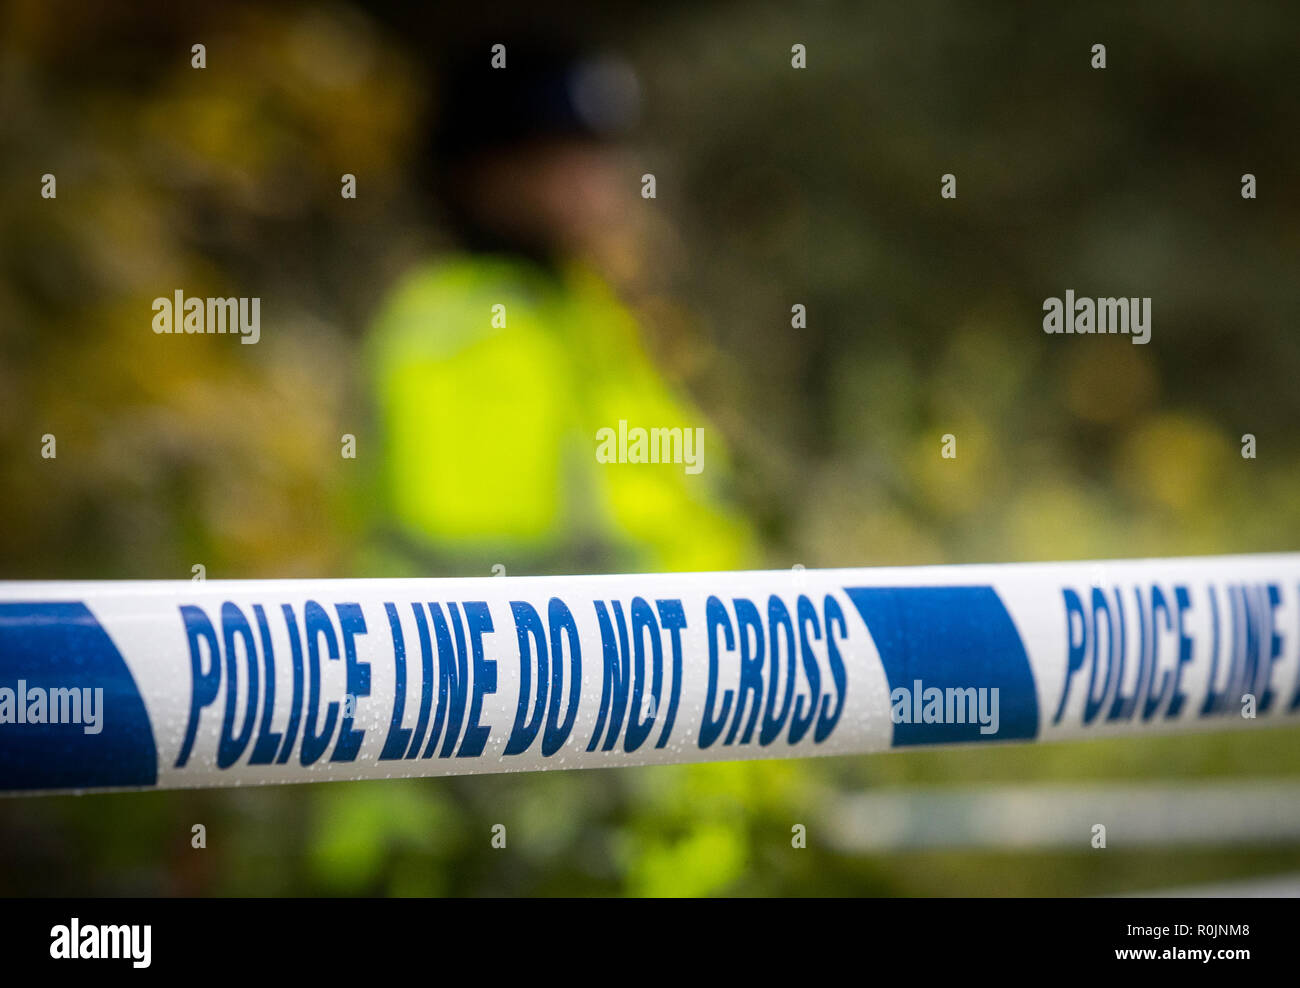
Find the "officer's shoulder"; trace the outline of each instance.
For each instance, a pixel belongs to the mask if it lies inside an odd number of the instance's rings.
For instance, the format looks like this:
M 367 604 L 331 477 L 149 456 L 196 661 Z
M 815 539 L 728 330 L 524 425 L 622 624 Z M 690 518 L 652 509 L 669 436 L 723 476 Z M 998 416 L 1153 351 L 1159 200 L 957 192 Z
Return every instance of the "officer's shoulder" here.
M 528 268 L 510 259 L 487 256 L 456 255 L 420 263 L 402 276 L 378 312 L 374 325 L 373 336 L 381 346 L 415 345 L 444 352 L 460 348 L 495 332 L 503 322 L 494 306 L 505 306 L 504 316 L 535 303 L 536 286 Z

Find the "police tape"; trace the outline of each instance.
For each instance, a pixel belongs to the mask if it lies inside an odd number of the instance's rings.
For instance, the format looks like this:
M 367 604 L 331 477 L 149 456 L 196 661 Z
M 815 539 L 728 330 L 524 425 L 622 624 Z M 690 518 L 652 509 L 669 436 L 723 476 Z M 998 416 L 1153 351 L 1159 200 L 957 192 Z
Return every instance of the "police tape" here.
M 876 752 L 922 745 L 1040 741 L 1290 723 L 1300 715 L 1300 554 L 1132 561 L 569 577 L 0 584 L 0 792 L 221 786 Z

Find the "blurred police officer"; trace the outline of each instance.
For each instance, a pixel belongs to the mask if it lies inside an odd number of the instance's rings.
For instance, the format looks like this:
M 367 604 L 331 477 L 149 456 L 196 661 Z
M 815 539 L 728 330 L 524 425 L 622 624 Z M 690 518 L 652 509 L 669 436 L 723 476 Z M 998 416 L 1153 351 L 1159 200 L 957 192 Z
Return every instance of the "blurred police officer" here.
M 479 571 L 501 561 L 511 572 L 728 569 L 753 564 L 747 527 L 716 495 L 726 469 L 719 436 L 681 394 L 669 386 L 646 355 L 637 323 L 591 263 L 614 233 L 627 228 L 627 210 L 642 205 L 638 175 L 621 167 L 616 139 L 635 119 L 638 95 L 635 76 L 624 62 L 510 44 L 476 50 L 443 78 L 442 109 L 429 153 L 442 203 L 462 250 L 424 262 L 404 277 L 382 307 L 370 336 L 368 354 L 384 454 L 381 495 L 388 528 L 397 534 L 404 566 L 390 560 L 385 567 L 420 573 Z M 624 422 L 644 428 L 705 428 L 704 471 L 692 475 L 679 463 L 602 463 L 597 461 L 597 432 Z

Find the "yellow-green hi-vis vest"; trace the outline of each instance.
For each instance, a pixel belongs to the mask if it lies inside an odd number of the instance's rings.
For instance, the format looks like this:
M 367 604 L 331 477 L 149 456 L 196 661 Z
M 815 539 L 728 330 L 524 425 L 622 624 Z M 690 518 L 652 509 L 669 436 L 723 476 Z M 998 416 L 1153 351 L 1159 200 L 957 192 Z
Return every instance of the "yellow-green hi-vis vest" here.
M 382 499 L 387 520 L 405 542 L 448 560 L 495 561 L 569 571 L 584 566 L 642 571 L 674 571 L 742 568 L 755 562 L 748 528 L 716 495 L 728 467 L 719 434 L 657 374 L 641 345 L 634 319 L 599 278 L 578 267 L 553 275 L 522 259 L 478 256 L 447 259 L 418 268 L 403 280 L 377 317 L 368 352 L 383 446 Z

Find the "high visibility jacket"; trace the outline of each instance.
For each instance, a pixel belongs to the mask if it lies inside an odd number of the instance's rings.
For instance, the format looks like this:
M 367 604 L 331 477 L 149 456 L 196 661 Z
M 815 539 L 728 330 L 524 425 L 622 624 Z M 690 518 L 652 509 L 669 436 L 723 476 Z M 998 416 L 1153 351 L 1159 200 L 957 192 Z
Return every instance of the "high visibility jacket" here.
M 552 273 L 524 259 L 472 254 L 420 266 L 403 280 L 380 312 L 369 341 L 368 358 L 383 445 L 382 498 L 387 516 L 406 539 L 442 557 L 517 560 L 524 565 L 570 569 L 585 566 L 638 570 L 732 569 L 754 564 L 748 528 L 717 495 L 728 470 L 720 437 L 691 405 L 669 387 L 644 353 L 633 317 L 599 278 L 580 267 Z M 703 429 L 702 470 L 690 473 L 686 462 L 602 462 L 625 451 L 608 437 L 618 432 L 622 429 Z M 678 454 L 665 441 L 661 461 Z

